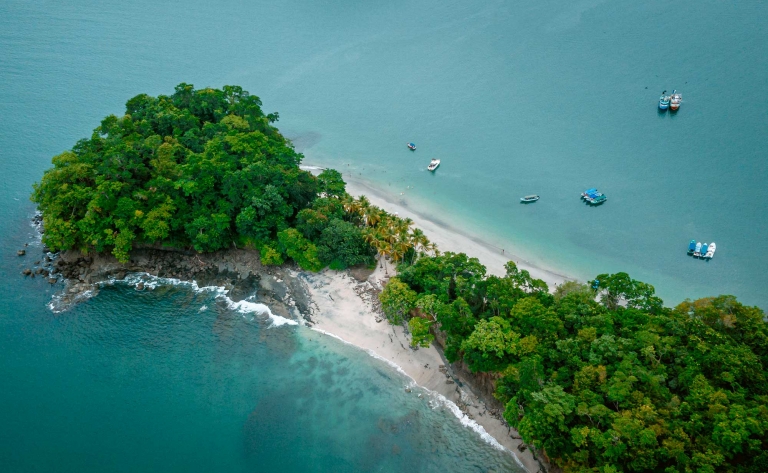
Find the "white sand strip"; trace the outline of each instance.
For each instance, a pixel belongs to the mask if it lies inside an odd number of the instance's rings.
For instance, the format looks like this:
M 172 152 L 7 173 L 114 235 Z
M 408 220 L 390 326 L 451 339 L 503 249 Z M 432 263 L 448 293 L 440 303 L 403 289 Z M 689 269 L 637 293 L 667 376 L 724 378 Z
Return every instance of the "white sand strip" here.
M 313 315 L 318 330 L 336 337 L 396 366 L 417 384 L 441 396 L 453 403 L 467 403 L 466 416 L 460 417 L 461 422 L 482 434 L 489 435 L 517 458 L 518 462 L 530 472 L 539 472 L 539 465 L 528 450 L 521 453 L 518 449 L 521 441 L 512 437 L 517 435 L 514 430 L 510 431 L 501 421 L 489 415 L 484 404 L 468 391 L 458 389 L 457 384 L 447 383 L 449 378 L 438 369 L 445 363 L 434 346 L 412 350 L 409 346 L 410 340 L 401 327 L 389 325 L 387 321 L 376 322 L 376 315 L 367 295 L 359 296 L 360 291 L 368 284 L 377 284 L 384 276 L 384 270 L 379 267 L 366 283 L 359 283 L 345 273 L 327 270 L 317 274 L 304 273 L 309 291 L 316 309 Z

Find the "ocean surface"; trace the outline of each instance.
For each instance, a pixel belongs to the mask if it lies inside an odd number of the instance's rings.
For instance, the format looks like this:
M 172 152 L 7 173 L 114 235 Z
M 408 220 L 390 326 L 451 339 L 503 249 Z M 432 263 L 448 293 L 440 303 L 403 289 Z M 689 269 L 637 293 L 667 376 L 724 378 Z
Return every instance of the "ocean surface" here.
M 673 2 L 543 1 L 248 2 L 238 1 L 6 1 L 0 2 L 0 398 L 0 463 L 2 471 L 275 471 L 381 471 L 478 471 L 515 469 L 511 457 L 494 449 L 444 408 L 403 392 L 408 381 L 384 364 L 338 342 L 294 326 L 271 327 L 266 317 L 235 311 L 214 294 L 176 285 L 145 294 L 117 284 L 68 312 L 54 314 L 46 307 L 55 291 L 39 279 L 23 280 L 19 274 L 41 251 L 33 242 L 28 257 L 18 258 L 15 250 L 34 240 L 29 192 L 55 156 L 89 134 L 105 115 L 123 113 L 125 100 L 139 93 L 169 94 L 180 81 L 205 86 L 240 85 L 263 99 L 265 112 L 279 111 L 281 129 L 307 157 L 304 163 L 331 166 L 401 197 L 404 204 L 475 233 L 498 248 L 513 248 L 516 256 L 585 280 L 601 272 L 623 271 L 654 286 L 669 306 L 686 299 L 726 293 L 768 309 L 767 188 L 768 60 L 768 2 L 677 1 Z M 711 263 L 692 259 L 684 253 L 690 239 L 719 244 Z M 677 88 L 685 99 L 677 115 L 656 111 L 659 93 Z M 579 192 L 597 186 L 610 200 L 597 209 L 580 202 Z M 519 196 L 541 194 L 536 205 L 518 205 Z M 443 160 L 435 175 L 424 170 L 432 156 Z M 417 142 L 415 154 L 405 149 L 407 141 Z

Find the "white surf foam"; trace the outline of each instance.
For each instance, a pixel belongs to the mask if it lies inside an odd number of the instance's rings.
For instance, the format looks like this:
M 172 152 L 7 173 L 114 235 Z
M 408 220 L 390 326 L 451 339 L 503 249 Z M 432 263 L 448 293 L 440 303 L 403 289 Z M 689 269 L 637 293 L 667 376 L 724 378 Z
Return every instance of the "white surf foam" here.
M 142 282 L 145 288 L 154 289 L 160 286 L 168 286 L 166 285 L 187 287 L 196 293 L 201 293 L 205 292 L 214 293 L 216 298 L 223 299 L 229 309 L 236 311 L 244 315 L 252 314 L 265 315 L 269 318 L 271 322 L 270 327 L 276 327 L 286 325 L 298 325 L 298 322 L 272 313 L 268 306 L 246 300 L 235 302 L 227 295 L 229 291 L 225 288 L 220 286 L 199 286 L 195 280 L 190 281 L 186 281 L 175 278 L 169 278 L 154 276 L 148 273 L 131 273 L 121 280 L 112 277 L 105 281 L 100 283 L 100 286 L 107 285 L 112 285 L 118 283 L 130 285 L 136 287 Z M 207 305 L 200 308 L 201 312 L 207 309 Z
M 294 325 L 298 325 L 297 321 L 289 319 L 273 314 L 270 309 L 266 305 L 243 300 L 234 303 L 228 296 L 218 296 L 225 299 L 229 308 L 243 314 L 257 313 L 258 314 L 267 314 L 271 321 L 271 326 Z

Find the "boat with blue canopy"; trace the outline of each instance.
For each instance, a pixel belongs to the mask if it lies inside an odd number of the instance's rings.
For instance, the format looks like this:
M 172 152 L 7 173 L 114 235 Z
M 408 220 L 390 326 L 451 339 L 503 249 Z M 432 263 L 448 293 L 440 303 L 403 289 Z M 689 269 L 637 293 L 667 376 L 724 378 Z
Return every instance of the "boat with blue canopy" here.
M 691 240 L 688 247 L 688 254 L 693 254 L 695 250 L 696 246 L 696 242 L 695 240 Z
M 581 194 L 582 198 L 590 205 L 597 205 L 601 204 L 607 200 L 607 196 L 600 192 L 596 188 L 592 188 L 585 191 Z
M 415 151 L 416 149 L 416 145 L 414 143 L 410 142 L 411 143 L 407 143 L 407 146 L 410 150 Z
M 661 96 L 659 100 L 659 104 L 658 106 L 660 110 L 666 110 L 668 109 L 670 105 L 671 97 L 670 95 L 666 95 L 666 91 L 667 90 L 663 91 Z

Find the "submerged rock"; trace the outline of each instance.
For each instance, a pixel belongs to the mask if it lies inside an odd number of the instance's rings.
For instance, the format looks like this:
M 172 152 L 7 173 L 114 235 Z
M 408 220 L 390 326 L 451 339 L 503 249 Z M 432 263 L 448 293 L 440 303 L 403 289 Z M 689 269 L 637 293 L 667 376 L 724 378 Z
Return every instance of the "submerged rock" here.
M 18 256 L 24 256 L 26 254 L 26 250 L 25 250 L 21 249 L 23 250 L 18 250 L 17 253 Z

